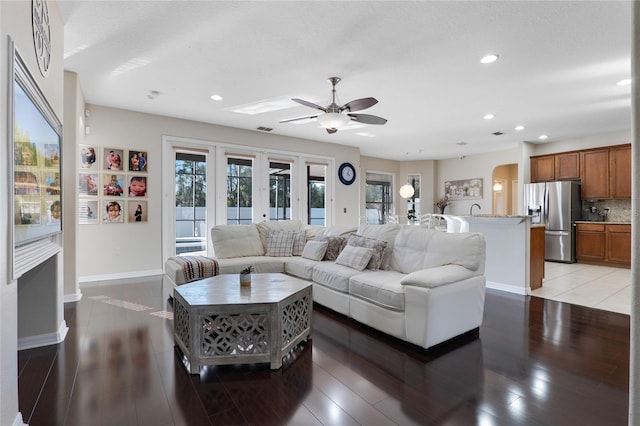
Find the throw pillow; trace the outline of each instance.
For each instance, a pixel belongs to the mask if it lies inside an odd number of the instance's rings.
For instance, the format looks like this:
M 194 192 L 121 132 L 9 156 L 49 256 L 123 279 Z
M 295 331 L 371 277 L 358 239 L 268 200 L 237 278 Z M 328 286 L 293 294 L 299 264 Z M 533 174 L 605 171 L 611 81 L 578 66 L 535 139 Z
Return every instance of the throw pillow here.
M 300 256 L 302 253 L 305 246 L 306 240 L 306 232 L 304 231 L 297 231 L 294 237 L 294 242 L 292 251 L 292 255 L 295 256 Z
M 372 249 L 347 245 L 340 253 L 335 262 L 338 264 L 342 265 L 361 271 L 365 269 L 370 260 L 373 253 Z
M 336 237 L 334 236 L 318 235 L 315 240 L 318 241 L 328 241 L 327 251 L 326 252 L 323 260 L 335 261 L 342 250 L 346 244 L 347 240 L 343 237 Z
M 372 249 L 373 253 L 369 262 L 367 268 L 372 270 L 376 270 L 380 269 L 383 261 L 385 250 L 387 246 L 387 241 L 364 237 L 353 233 L 349 238 L 347 244 L 352 246 L 361 247 Z
M 321 261 L 323 258 L 326 252 L 328 244 L 328 241 L 319 241 L 311 240 L 306 243 L 301 256 L 305 258 L 317 261 Z
M 291 256 L 296 232 L 294 231 L 269 231 L 267 239 L 267 249 L 266 256 L 276 257 Z

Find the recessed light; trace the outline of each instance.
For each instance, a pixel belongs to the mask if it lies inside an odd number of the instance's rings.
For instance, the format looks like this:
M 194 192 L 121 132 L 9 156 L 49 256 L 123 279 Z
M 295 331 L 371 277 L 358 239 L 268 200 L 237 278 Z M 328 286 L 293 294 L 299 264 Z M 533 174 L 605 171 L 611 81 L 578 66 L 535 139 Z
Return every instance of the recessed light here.
M 538 139 L 543 140 L 545 140 L 549 138 L 549 136 L 545 134 L 541 135 L 538 138 Z
M 218 94 L 215 94 L 210 97 L 210 98 L 215 101 L 219 101 L 223 100 L 223 97 Z
M 631 79 L 624 79 L 616 83 L 619 86 L 627 85 L 631 84 Z
M 499 56 L 500 55 L 494 54 L 490 54 L 481 58 L 480 62 L 484 64 L 489 64 L 494 62 L 498 60 Z
M 487 114 L 483 117 L 485 120 L 489 120 L 495 118 L 495 115 L 490 113 L 488 114 Z
M 519 125 L 515 127 L 514 130 L 519 131 L 521 131 L 525 129 L 525 126 L 521 125 Z

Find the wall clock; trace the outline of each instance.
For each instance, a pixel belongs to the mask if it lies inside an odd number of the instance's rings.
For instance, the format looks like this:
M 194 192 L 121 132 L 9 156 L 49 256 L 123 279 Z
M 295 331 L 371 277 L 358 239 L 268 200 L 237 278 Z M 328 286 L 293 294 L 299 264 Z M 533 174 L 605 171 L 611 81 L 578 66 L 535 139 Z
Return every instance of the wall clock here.
M 32 0 L 32 23 L 33 37 L 37 61 L 39 66 L 40 71 L 43 77 L 47 77 L 49 72 L 52 52 L 50 23 L 48 7 L 46 0 Z
M 350 163 L 345 162 L 340 165 L 338 172 L 338 176 L 340 181 L 345 185 L 349 185 L 353 184 L 356 178 L 356 174 L 355 167 Z

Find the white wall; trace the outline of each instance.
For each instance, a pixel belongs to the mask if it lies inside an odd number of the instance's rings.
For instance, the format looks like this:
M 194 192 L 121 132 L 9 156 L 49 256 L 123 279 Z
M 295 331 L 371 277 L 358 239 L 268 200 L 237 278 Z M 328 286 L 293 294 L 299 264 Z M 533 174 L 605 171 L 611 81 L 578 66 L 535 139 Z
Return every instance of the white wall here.
M 473 214 L 492 214 L 492 196 L 491 187 L 493 171 L 497 166 L 516 163 L 521 167 L 521 148 L 514 149 L 477 155 L 467 156 L 461 159 L 457 158 L 446 160 L 441 160 L 437 162 L 437 176 L 436 199 L 444 196 L 444 182 L 449 181 L 478 178 L 483 178 L 483 195 L 482 199 L 452 201 L 445 211 L 446 214 L 459 215 L 468 215 L 470 207 L 475 203 L 481 205 L 481 210 L 475 209 Z
M 51 30 L 52 60 L 49 74 L 46 78 L 41 75 L 37 64 L 32 35 L 32 5 L 31 1 L 0 2 L 0 87 L 0 104 L 3 112 L 0 117 L 0 161 L 5 171 L 9 169 L 11 159 L 9 147 L 14 141 L 9 141 L 6 129 L 14 125 L 8 121 L 5 107 L 8 103 L 7 85 L 10 78 L 8 72 L 9 55 L 7 37 L 11 37 L 37 84 L 60 120 L 63 120 L 63 25 L 56 0 L 48 0 Z M 9 281 L 9 260 L 7 247 L 11 246 L 12 242 L 8 233 L 9 227 L 4 225 L 0 230 L 0 245 L 5 248 L 0 260 L 0 334 L 0 425 L 17 425 L 22 423 L 22 417 L 18 411 L 17 362 L 17 281 Z M 9 218 L 7 206 L 11 201 L 11 195 L 2 190 L 3 204 L 4 208 L 0 209 L 0 223 L 13 224 L 13 218 Z M 9 186 L 9 176 L 5 173 L 0 173 L 0 187 L 5 188 Z
M 582 138 L 569 139 L 560 141 L 541 144 L 533 143 L 529 143 L 532 148 L 531 156 L 538 155 L 543 155 L 562 152 L 587 149 L 615 145 L 631 143 L 631 135 L 629 130 L 624 132 L 620 132 L 603 134 Z
M 162 273 L 163 261 L 161 249 L 163 236 L 161 187 L 162 177 L 162 137 L 167 136 L 208 141 L 212 144 L 226 144 L 318 155 L 335 158 L 336 169 L 341 162 L 348 161 L 360 169 L 360 158 L 359 149 L 351 147 L 268 134 L 124 110 L 92 105 L 86 105 L 91 115 L 85 119 L 92 132 L 85 137 L 85 143 L 90 145 L 147 151 L 149 163 L 148 182 L 149 222 L 140 224 L 104 224 L 79 226 L 78 237 L 78 273 L 80 282 L 157 274 Z M 335 184 L 334 204 L 335 210 L 335 225 L 353 225 L 358 223 L 360 205 L 358 188 L 362 175 L 358 174 L 356 184 L 349 186 Z

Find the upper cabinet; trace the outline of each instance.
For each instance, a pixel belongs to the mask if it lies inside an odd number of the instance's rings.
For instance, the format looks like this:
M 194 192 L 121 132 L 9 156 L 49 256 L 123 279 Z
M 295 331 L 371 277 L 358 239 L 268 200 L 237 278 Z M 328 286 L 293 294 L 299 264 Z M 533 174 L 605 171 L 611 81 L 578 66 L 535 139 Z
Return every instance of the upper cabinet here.
M 612 147 L 609 153 L 611 184 L 611 198 L 619 199 L 622 198 L 631 198 L 631 145 L 624 145 L 622 146 Z
M 581 184 L 582 199 L 605 199 L 610 198 L 609 171 L 610 171 L 609 154 L 609 148 L 591 150 L 582 152 L 581 157 L 582 167 L 581 178 L 582 186 Z
M 546 155 L 544 156 L 530 157 L 531 165 L 531 182 L 538 182 L 551 181 L 555 180 L 555 155 Z
M 580 152 L 568 152 L 564 153 L 547 155 L 531 157 L 531 182 L 539 182 L 561 180 L 575 180 L 580 179 Z
M 619 145 L 609 147 L 582 151 L 581 155 L 582 171 L 581 169 L 582 191 L 582 199 L 620 199 L 631 198 L 631 145 Z
M 626 144 L 579 151 L 575 151 L 531 157 L 531 182 L 541 182 L 559 180 L 581 180 L 582 199 L 626 199 L 631 198 L 631 144 Z
M 568 152 L 555 155 L 555 180 L 576 180 L 580 179 L 580 152 Z

